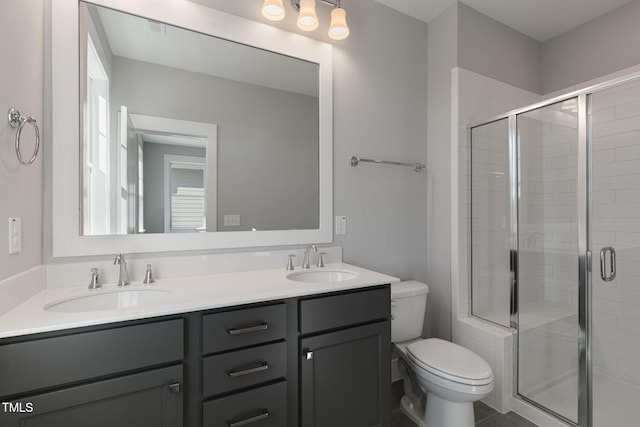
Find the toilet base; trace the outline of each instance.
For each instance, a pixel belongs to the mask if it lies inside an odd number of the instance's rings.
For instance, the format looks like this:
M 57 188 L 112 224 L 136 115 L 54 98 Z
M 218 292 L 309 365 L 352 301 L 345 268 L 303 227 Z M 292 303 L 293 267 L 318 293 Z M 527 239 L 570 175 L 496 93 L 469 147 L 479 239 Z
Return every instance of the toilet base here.
M 427 393 L 427 400 L 426 409 L 423 423 L 418 425 L 422 427 L 445 427 L 449 426 L 464 427 L 475 427 L 473 402 L 456 402 L 443 399 L 432 393 Z
M 404 413 L 417 425 L 421 427 L 448 427 L 452 426 L 459 427 L 473 427 L 475 424 L 473 402 L 455 402 L 444 400 L 430 393 L 427 397 L 427 404 L 426 409 L 420 405 L 416 405 L 410 398 L 405 395 L 401 400 L 401 407 Z
M 403 395 L 401 399 L 401 408 L 405 415 L 412 420 L 415 424 L 419 426 L 423 426 L 424 420 L 424 407 L 420 405 L 415 404 L 407 395 Z

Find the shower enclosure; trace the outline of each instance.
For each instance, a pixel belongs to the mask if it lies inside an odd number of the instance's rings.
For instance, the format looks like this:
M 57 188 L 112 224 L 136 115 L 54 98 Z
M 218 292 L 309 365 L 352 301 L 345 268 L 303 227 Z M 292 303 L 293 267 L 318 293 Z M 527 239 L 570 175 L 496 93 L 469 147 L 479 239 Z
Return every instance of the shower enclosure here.
M 640 399 L 640 78 L 639 74 L 618 79 L 517 110 L 471 128 L 470 255 L 472 315 L 513 329 L 515 335 L 514 362 L 514 391 L 518 397 L 571 424 L 582 426 L 635 425 Z

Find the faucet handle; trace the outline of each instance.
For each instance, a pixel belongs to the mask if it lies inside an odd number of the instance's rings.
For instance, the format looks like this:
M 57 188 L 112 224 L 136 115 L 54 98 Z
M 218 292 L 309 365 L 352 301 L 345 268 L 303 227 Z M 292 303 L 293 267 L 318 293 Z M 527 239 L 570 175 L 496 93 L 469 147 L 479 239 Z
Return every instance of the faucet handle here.
M 91 280 L 88 289 L 96 289 L 101 287 L 102 286 L 99 281 L 98 268 L 91 268 Z
M 287 271 L 291 271 L 294 270 L 293 259 L 296 255 L 294 254 L 289 254 L 288 257 L 288 261 L 286 269 Z
M 325 267 L 324 260 L 324 256 L 328 253 L 324 252 L 320 252 L 318 255 L 317 266 L 319 268 L 323 268 Z
M 155 281 L 152 274 L 152 266 L 151 264 L 147 264 L 146 268 L 146 272 L 145 277 L 143 281 L 143 284 L 151 284 L 155 282 Z
M 117 286 L 121 287 L 122 286 L 126 286 L 130 285 L 126 262 L 125 259 L 124 254 L 120 253 L 115 256 L 114 265 L 118 264 L 120 268 L 118 281 Z

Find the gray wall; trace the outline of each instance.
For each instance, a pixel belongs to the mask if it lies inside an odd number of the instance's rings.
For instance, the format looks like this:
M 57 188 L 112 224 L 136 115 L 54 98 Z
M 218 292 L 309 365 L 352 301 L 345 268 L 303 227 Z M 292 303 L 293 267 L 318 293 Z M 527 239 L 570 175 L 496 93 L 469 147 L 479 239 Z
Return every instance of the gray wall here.
M 416 173 L 408 168 L 363 164 L 355 168 L 349 167 L 348 160 L 353 155 L 369 158 L 427 163 L 427 25 L 374 2 L 349 1 L 347 12 L 353 29 L 349 38 L 340 43 L 334 43 L 334 210 L 336 215 L 346 215 L 348 219 L 347 236 L 336 236 L 335 242 L 344 247 L 344 260 L 405 279 L 427 282 L 427 236 L 427 172 Z
M 216 124 L 218 128 L 217 199 L 218 207 L 217 230 L 267 230 L 296 228 L 303 229 L 318 228 L 318 115 L 317 98 L 238 82 L 122 58 L 114 56 L 111 101 L 113 114 L 122 105 L 127 106 L 130 113 Z M 225 214 L 240 215 L 240 227 L 225 227 L 222 220 Z
M 458 66 L 495 79 L 540 94 L 540 82 L 541 48 L 540 43 L 481 13 L 462 3 L 458 3 Z
M 558 90 L 614 72 L 629 67 L 640 64 L 640 50 L 637 45 L 640 38 L 640 0 L 637 0 L 552 39 L 542 45 L 542 78 L 541 89 L 544 94 Z
M 430 286 L 428 315 L 432 318 L 427 322 L 431 335 L 446 338 L 451 338 L 451 143 L 451 68 L 460 67 L 534 91 L 539 90 L 539 80 L 540 47 L 537 42 L 459 2 L 450 7 L 428 25 L 428 119 L 429 127 L 427 144 L 429 172 L 427 230 L 427 282 Z M 429 336 L 429 329 L 424 333 Z
M 428 102 L 429 120 L 427 147 L 429 173 L 427 229 L 427 282 L 430 288 L 428 299 L 427 322 L 425 326 L 425 334 L 449 339 L 451 335 L 451 215 L 450 207 L 451 187 L 451 71 L 457 64 L 458 39 L 457 20 L 459 5 L 455 3 L 428 25 L 428 68 L 427 77 L 429 92 Z
M 426 163 L 427 117 L 427 25 L 372 1 L 352 1 L 343 3 L 351 29 L 350 37 L 340 42 L 331 41 L 325 36 L 331 8 L 319 3 L 317 8 L 322 27 L 307 36 L 330 42 L 334 47 L 334 213 L 348 216 L 347 235 L 335 237 L 335 243 L 343 246 L 345 261 L 407 279 L 426 280 L 427 173 L 414 173 L 411 169 L 363 164 L 354 169 L 347 163 L 351 156 Z M 261 1 L 198 0 L 203 3 L 227 12 L 264 22 L 260 12 Z M 287 1 L 287 18 L 274 25 L 300 34 Z
M 147 233 L 164 233 L 164 156 L 168 154 L 199 157 L 205 158 L 205 149 L 201 148 L 151 143 L 144 143 L 143 148 L 144 170 L 144 226 Z
M 3 0 L 2 5 L 3 11 L 0 15 L 0 51 L 2 55 L 0 62 L 0 75 L 3 81 L 0 85 L 0 104 L 2 111 L 2 120 L 0 120 L 0 280 L 41 264 L 42 260 L 42 199 L 43 195 L 42 176 L 43 151 L 34 163 L 27 167 L 19 165 L 13 145 L 16 132 L 7 122 L 5 114 L 10 107 L 15 107 L 25 116 L 35 116 L 40 128 L 42 145 L 46 145 L 48 141 L 44 128 L 45 122 L 43 115 L 43 13 L 46 2 L 39 0 Z M 23 248 L 21 253 L 8 256 L 8 217 L 22 217 Z M 30 158 L 35 138 L 31 126 L 27 125 L 23 131 L 24 157 Z

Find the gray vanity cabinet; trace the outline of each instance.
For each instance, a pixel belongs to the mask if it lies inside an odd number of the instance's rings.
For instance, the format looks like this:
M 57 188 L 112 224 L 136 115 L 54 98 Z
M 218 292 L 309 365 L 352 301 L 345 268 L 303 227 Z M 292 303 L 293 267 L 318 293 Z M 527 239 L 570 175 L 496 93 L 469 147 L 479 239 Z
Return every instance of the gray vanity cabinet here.
M 47 393 L 24 397 L 12 402 L 20 404 L 21 411 L 0 413 L 0 424 L 4 427 L 123 427 L 179 427 L 183 425 L 182 398 L 180 387 L 182 380 L 182 365 L 168 367 L 67 388 Z
M 285 427 L 287 423 L 287 306 L 283 301 L 275 304 L 242 308 L 214 313 L 203 316 L 203 334 L 202 389 L 204 400 L 202 407 L 203 419 L 202 425 L 208 427 L 238 427 L 248 425 L 259 427 Z
M 14 427 L 112 427 L 183 427 L 183 360 L 184 343 L 183 318 L 162 321 L 129 323 L 115 327 L 113 325 L 46 334 L 33 337 L 0 341 L 0 396 L 3 403 L 0 409 L 0 426 Z
M 0 340 L 0 427 L 6 427 L 331 427 L 390 427 L 390 297 L 388 285 L 369 288 L 201 312 L 66 330 Z
M 338 426 L 361 427 L 388 427 L 390 423 L 390 292 L 388 287 L 303 300 L 300 301 L 300 414 L 302 427 L 331 427 Z

